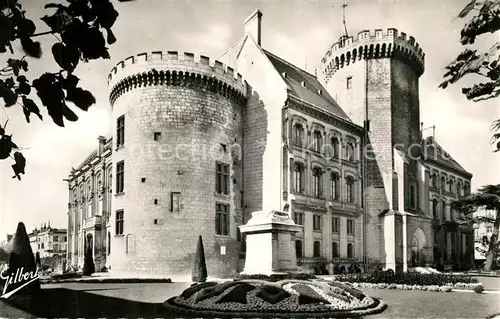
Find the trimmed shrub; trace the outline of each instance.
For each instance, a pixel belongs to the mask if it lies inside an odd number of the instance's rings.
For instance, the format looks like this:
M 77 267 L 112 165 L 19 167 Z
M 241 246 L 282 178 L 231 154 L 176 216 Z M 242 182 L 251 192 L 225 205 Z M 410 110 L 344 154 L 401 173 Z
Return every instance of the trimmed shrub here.
M 95 272 L 95 265 L 93 259 L 92 252 L 92 248 L 89 244 L 86 250 L 84 258 L 83 275 L 85 276 L 89 276 Z
M 290 293 L 281 288 L 269 285 L 266 285 L 261 287 L 261 289 L 256 296 L 267 302 L 271 304 L 275 304 L 284 300 L 290 297 Z
M 10 276 L 14 276 L 17 270 L 23 268 L 23 273 L 27 273 L 31 272 L 35 274 L 36 268 L 35 256 L 32 251 L 29 240 L 24 223 L 20 222 L 19 221 L 16 232 L 11 241 L 11 250 L 9 256 L 8 270 L 7 272 Z M 40 292 L 40 280 L 37 279 L 20 290 L 15 294 L 34 294 Z M 14 289 L 24 284 L 24 281 L 9 285 L 9 291 Z
M 246 275 L 248 274 L 238 274 L 233 277 L 233 280 L 237 281 L 240 280 L 262 280 L 267 281 L 274 282 L 291 279 L 300 280 L 308 280 L 316 278 L 316 276 L 312 274 L 304 273 L 288 273 L 286 274 L 274 274 L 270 275 L 258 274 Z
M 216 302 L 219 303 L 226 303 L 233 302 L 243 304 L 247 304 L 247 293 L 250 291 L 255 289 L 256 287 L 250 284 L 246 283 L 242 282 L 244 283 L 239 284 L 232 289 L 229 293 L 225 295 Z
M 193 264 L 192 275 L 192 281 L 195 282 L 205 282 L 207 278 L 207 272 L 206 263 L 203 244 L 202 237 L 203 236 L 199 235 L 196 252 L 195 255 Z
M 478 286 L 474 287 L 474 292 L 479 293 L 481 293 L 485 290 L 483 286 L 481 285 L 476 285 Z

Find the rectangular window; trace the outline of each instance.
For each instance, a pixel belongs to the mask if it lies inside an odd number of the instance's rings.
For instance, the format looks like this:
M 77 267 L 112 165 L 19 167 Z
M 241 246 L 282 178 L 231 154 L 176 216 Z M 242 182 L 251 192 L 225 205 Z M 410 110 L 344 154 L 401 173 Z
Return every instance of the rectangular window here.
M 116 235 L 123 235 L 124 233 L 124 212 L 123 210 L 119 210 L 117 211 L 116 212 L 116 227 L 115 231 Z
M 332 233 L 339 233 L 340 229 L 340 218 L 336 217 L 332 217 Z
M 348 90 L 352 88 L 352 76 L 348 76 L 350 77 L 347 77 L 346 82 L 346 89 L 348 89 Z
M 124 145 L 125 135 L 124 137 L 125 123 L 125 116 L 123 115 L 117 119 L 117 143 L 116 141 L 117 147 L 123 146 Z
M 118 162 L 116 168 L 116 194 L 119 194 L 124 192 L 124 161 L 120 161 L 122 162 Z
M 304 224 L 303 221 L 304 223 L 303 217 L 304 219 L 304 214 L 301 212 L 295 212 L 294 215 L 294 220 L 295 224 L 300 225 L 304 225 Z
M 347 222 L 347 234 L 350 235 L 354 235 L 354 220 L 348 219 Z
M 340 257 L 339 252 L 338 246 L 338 242 L 332 242 L 332 258 L 338 258 Z
M 321 245 L 320 241 L 314 241 L 313 248 L 313 257 L 320 257 L 321 255 Z
M 216 206 L 216 220 L 215 224 L 216 228 L 216 234 L 219 235 L 229 235 L 229 206 L 230 205 L 226 204 L 217 203 Z
M 154 135 L 154 141 L 159 141 L 161 138 L 161 132 L 155 132 Z
M 229 194 L 229 165 L 227 164 L 217 163 L 216 166 L 216 193 L 221 194 Z
M 54 242 L 58 242 L 59 241 L 59 237 L 58 236 L 54 236 L 53 239 Z
M 302 241 L 300 240 L 296 240 L 295 243 L 296 252 L 296 256 L 297 258 L 301 258 L 303 256 L 302 245 Z
M 183 206 L 181 194 L 180 192 L 172 192 L 171 195 L 171 204 L 170 211 L 173 212 L 179 212 L 182 210 Z
M 313 230 L 316 231 L 320 231 L 321 229 L 321 215 L 315 215 L 317 214 L 313 215 Z
M 64 236 L 64 242 L 67 242 L 67 236 Z
M 347 258 L 354 258 L 354 247 L 353 243 L 348 243 L 347 246 Z

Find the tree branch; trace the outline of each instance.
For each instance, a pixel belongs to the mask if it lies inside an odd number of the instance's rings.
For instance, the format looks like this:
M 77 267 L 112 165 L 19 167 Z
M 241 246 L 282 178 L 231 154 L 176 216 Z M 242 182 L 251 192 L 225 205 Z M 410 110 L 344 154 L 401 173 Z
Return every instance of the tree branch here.
M 51 31 L 44 31 L 46 32 L 42 32 L 36 33 L 30 36 L 31 38 L 35 37 L 49 34 L 53 34 L 55 32 Z

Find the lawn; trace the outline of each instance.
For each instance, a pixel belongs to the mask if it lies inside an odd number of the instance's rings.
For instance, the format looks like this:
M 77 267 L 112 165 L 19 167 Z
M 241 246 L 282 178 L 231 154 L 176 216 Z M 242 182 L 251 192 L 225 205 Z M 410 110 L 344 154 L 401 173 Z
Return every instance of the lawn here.
M 72 283 L 69 284 L 43 285 L 43 294 L 38 298 L 17 298 L 17 307 L 37 317 L 95 317 L 118 318 L 116 317 L 143 318 L 179 318 L 174 314 L 166 312 L 162 305 L 163 301 L 182 292 L 190 284 L 186 283 L 134 284 L 84 284 Z M 371 296 L 380 298 L 390 306 L 381 314 L 369 316 L 375 318 L 482 318 L 500 311 L 499 294 L 478 294 L 467 292 L 451 292 L 447 293 L 416 291 L 388 290 L 364 288 L 360 289 Z M 10 317 L 3 313 L 9 309 L 0 302 L 0 317 Z

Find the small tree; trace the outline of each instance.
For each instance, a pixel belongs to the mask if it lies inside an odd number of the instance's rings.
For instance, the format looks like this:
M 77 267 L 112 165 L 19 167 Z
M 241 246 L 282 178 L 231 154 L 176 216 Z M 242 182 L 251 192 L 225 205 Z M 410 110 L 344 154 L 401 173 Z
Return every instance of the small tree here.
M 24 223 L 20 222 L 19 221 L 16 232 L 11 242 L 11 251 L 9 257 L 9 261 L 8 274 L 13 277 L 16 273 L 16 272 L 22 268 L 23 273 L 36 272 L 36 267 L 35 258 L 31 248 L 29 240 Z M 20 290 L 17 294 L 32 294 L 40 291 L 40 283 L 39 279 L 37 279 Z M 9 285 L 9 291 L 10 291 L 26 283 L 23 281 L 17 283 Z
M 202 237 L 203 236 L 199 235 L 196 252 L 194 259 L 192 273 L 192 281 L 195 282 L 205 282 L 207 278 L 207 271 L 205 257 L 203 244 Z
M 85 251 L 84 262 L 83 271 L 83 275 L 85 276 L 89 276 L 95 272 L 95 265 L 93 260 L 92 251 L 92 245 L 88 244 Z

